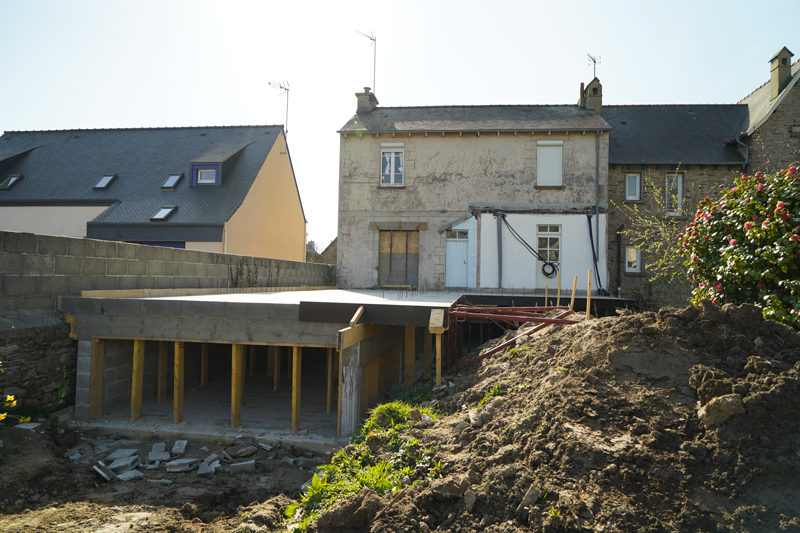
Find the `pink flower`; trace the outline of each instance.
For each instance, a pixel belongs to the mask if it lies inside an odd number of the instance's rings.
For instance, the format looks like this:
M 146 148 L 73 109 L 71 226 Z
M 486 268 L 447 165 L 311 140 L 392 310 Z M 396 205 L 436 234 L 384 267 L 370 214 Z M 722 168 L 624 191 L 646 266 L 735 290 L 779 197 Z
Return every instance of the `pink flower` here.
M 762 222 L 762 227 L 766 227 L 769 226 L 770 222 L 769 217 Z
M 788 220 L 790 217 L 791 216 L 787 213 L 780 214 L 783 221 Z
M 697 256 L 695 255 L 697 254 L 692 254 L 691 256 L 691 260 L 692 262 L 696 261 Z
M 778 201 L 776 205 L 775 211 L 776 213 L 782 211 L 785 207 L 785 203 L 782 201 Z
M 746 230 L 750 230 L 752 227 L 752 222 L 746 222 L 744 225 L 744 229 Z
M 699 288 L 705 288 L 705 283 L 699 283 Z
M 797 173 L 797 168 L 794 166 L 793 166 L 788 169 L 789 173 L 794 175 L 795 174 Z
M 711 301 L 716 304 L 717 303 L 717 299 L 716 298 L 712 298 Z
M 758 221 L 758 216 L 756 215 L 755 214 L 752 218 L 753 221 Z
M 763 183 L 763 180 L 759 179 L 757 179 L 756 182 L 759 183 Z
M 789 238 L 789 240 L 792 242 L 796 242 L 800 241 L 800 235 L 799 237 L 796 233 Z
M 765 285 L 764 281 L 763 280 L 758 282 L 758 287 L 764 287 Z
M 758 178 L 763 174 L 759 171 L 760 172 L 756 172 L 755 177 Z
M 731 240 L 730 241 L 730 245 L 732 245 L 732 246 L 737 244 L 737 239 L 733 239 Z
M 709 235 L 706 235 L 704 238 L 707 240 L 710 238 Z
M 750 196 L 746 196 L 745 199 L 746 201 L 750 201 L 751 199 L 751 197 Z
M 757 192 L 763 192 L 765 188 L 764 185 L 759 185 L 757 190 L 759 191 Z
M 737 191 L 737 187 L 734 187 L 730 189 L 731 194 L 732 193 L 735 193 Z

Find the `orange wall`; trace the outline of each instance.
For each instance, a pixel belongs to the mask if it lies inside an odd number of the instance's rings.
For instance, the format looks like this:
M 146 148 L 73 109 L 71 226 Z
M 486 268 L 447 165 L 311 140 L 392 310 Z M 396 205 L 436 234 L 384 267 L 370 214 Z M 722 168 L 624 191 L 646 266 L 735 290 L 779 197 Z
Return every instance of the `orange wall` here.
M 287 151 L 285 138 L 282 132 L 277 139 L 256 178 L 247 197 L 225 226 L 225 236 L 224 251 L 229 254 L 248 255 L 305 262 L 305 222 L 291 165 Z

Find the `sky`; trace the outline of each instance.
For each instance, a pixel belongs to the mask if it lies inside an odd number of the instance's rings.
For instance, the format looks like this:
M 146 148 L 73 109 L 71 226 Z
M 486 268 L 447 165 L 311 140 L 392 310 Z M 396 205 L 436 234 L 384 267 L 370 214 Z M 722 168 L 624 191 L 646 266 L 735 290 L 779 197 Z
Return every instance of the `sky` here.
M 795 31 L 778 25 L 796 14 L 798 0 L 729 1 L 504 1 L 439 0 L 391 2 L 365 1 L 125 0 L 0 0 L 0 131 L 113 128 L 286 124 L 287 97 L 268 82 L 288 82 L 288 144 L 306 218 L 308 238 L 321 250 L 337 235 L 339 130 L 356 111 L 355 93 L 372 86 L 382 106 L 525 104 L 574 104 L 581 84 L 594 78 L 588 53 L 598 57 L 597 76 L 603 84 L 604 104 L 735 103 L 769 79 L 768 59 L 784 46 L 800 50 Z M 377 67 L 373 73 L 373 44 L 358 31 L 377 37 Z

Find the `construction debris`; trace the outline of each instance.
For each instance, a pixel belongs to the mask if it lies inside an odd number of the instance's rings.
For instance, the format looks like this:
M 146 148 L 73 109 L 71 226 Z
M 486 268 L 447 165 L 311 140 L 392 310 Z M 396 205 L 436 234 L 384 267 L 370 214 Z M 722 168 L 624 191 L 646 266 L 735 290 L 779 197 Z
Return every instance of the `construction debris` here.
M 184 455 L 187 444 L 187 440 L 177 440 L 173 446 L 172 451 L 172 455 Z

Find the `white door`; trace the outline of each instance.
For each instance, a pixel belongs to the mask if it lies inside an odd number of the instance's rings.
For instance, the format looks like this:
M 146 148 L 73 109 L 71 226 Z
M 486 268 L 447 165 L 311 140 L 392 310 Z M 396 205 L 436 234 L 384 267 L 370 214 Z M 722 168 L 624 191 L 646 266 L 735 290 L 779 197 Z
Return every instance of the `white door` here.
M 446 242 L 446 287 L 468 287 L 468 264 L 467 260 L 468 242 L 468 235 L 467 231 L 461 230 L 449 230 Z

